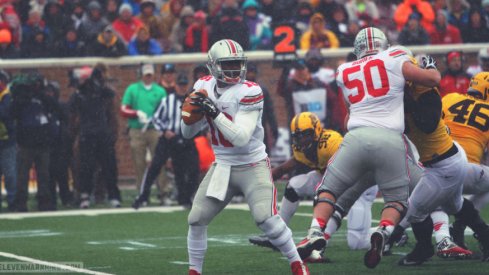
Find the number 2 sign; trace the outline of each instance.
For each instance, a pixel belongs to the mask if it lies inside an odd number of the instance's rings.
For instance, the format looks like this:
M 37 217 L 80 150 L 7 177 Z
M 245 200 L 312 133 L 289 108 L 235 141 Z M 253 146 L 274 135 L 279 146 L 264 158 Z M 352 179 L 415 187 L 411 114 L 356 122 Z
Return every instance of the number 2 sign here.
M 282 24 L 280 25 L 275 25 L 273 31 L 273 36 L 274 62 L 288 62 L 292 61 L 296 59 L 297 42 L 296 37 L 296 32 L 295 27 L 291 24 Z

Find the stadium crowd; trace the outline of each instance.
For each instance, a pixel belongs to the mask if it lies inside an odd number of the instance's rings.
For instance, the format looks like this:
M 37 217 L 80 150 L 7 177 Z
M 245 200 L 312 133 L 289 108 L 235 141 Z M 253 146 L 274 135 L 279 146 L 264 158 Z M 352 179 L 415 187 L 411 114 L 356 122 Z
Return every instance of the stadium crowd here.
M 356 34 L 364 26 L 376 26 L 384 31 L 392 44 L 413 45 L 489 42 L 489 0 L 446 0 L 438 1 L 404 0 L 381 1 L 365 0 L 312 0 L 308 1 L 234 0 L 91 0 L 1 0 L 0 5 L 0 58 L 34 58 L 95 56 L 116 57 L 126 55 L 156 55 L 180 52 L 206 52 L 213 43 L 224 38 L 236 40 L 246 50 L 266 50 L 272 48 L 272 24 L 287 23 L 295 25 L 301 49 L 351 47 Z
M 324 67 L 320 48 L 352 47 L 357 31 L 366 26 L 378 26 L 386 33 L 391 43 L 408 45 L 480 42 L 489 42 L 489 1 L 446 0 L 433 2 L 412 0 L 383 2 L 366 0 L 338 1 L 327 0 L 295 1 L 216 0 L 212 1 L 156 0 L 55 1 L 51 0 L 23 1 L 0 1 L 0 58 L 29 58 L 142 55 L 154 55 L 184 52 L 207 52 L 214 42 L 224 38 L 236 40 L 246 50 L 268 50 L 272 48 L 272 24 L 277 23 L 295 24 L 299 46 L 308 51 L 304 59 L 283 70 L 276 92 L 286 101 L 288 122 L 301 111 L 314 111 L 325 127 L 344 133 L 344 120 L 346 109 L 334 81 L 335 68 Z M 78 70 L 72 84 L 77 90 L 66 103 L 59 100 L 60 85 L 33 71 L 13 77 L 3 70 L 0 74 L 0 108 L 2 136 L 0 140 L 1 172 L 5 178 L 9 211 L 27 211 L 29 171 L 35 164 L 38 186 L 38 210 L 53 210 L 57 208 L 57 188 L 62 204 L 89 208 L 93 193 L 99 202 L 107 197 L 113 207 L 120 206 L 121 197 L 117 184 L 117 162 L 115 151 L 118 130 L 117 119 L 119 111 L 128 121 L 128 131 L 138 190 L 141 185 L 150 186 L 156 180 L 161 204 L 170 205 L 171 190 L 164 163 L 173 153 L 165 151 L 156 144 L 174 143 L 191 152 L 196 149 L 184 142 L 175 123 L 181 118 L 169 112 L 180 106 L 184 89 L 188 91 L 193 83 L 208 72 L 206 66 L 196 66 L 193 79 L 189 79 L 172 64 L 165 64 L 158 75 L 153 65 L 147 64 L 139 69 L 141 79 L 126 88 L 122 102 L 107 82 L 107 68 L 102 65 Z M 489 50 L 483 48 L 479 53 L 479 65 L 467 66 L 463 52 L 451 51 L 445 57 L 445 68 L 439 91 L 444 95 L 449 92 L 465 92 L 471 76 L 481 70 L 489 71 Z M 279 135 L 271 98 L 265 90 L 265 142 L 269 153 Z M 187 173 L 195 174 L 195 169 L 175 174 L 175 181 L 185 187 L 184 196 L 177 199 L 179 204 L 189 206 L 191 194 L 196 187 L 188 184 Z M 152 153 L 163 152 L 161 163 L 150 170 L 146 163 L 146 149 Z M 205 133 L 194 141 L 199 150 L 210 150 Z M 136 209 L 148 203 L 148 191 L 142 192 L 133 205 Z M 152 91 L 154 98 L 140 104 L 142 91 Z M 256 78 L 258 68 L 250 63 L 248 79 Z M 200 171 L 205 171 L 211 159 L 200 163 Z M 71 190 L 68 181 L 70 168 L 75 190 Z M 313 100 L 304 92 L 310 92 L 322 100 Z M 308 167 L 298 167 L 298 173 L 307 171 Z M 194 160 L 182 159 L 183 163 L 194 163 Z M 161 109 L 160 117 L 156 117 L 156 109 Z

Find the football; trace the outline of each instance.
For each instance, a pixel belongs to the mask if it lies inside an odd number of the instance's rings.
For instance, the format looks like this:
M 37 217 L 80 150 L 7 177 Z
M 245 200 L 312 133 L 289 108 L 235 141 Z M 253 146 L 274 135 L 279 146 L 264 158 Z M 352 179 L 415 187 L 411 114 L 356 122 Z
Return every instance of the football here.
M 202 89 L 201 90 L 195 91 L 188 96 L 185 100 L 182 106 L 181 113 L 182 118 L 184 122 L 186 125 L 190 125 L 195 123 L 199 121 L 203 118 L 204 114 L 199 112 L 192 112 L 198 109 L 200 107 L 190 104 L 191 100 L 192 101 L 190 97 L 197 92 L 203 93 L 207 98 L 207 94 L 206 90 Z

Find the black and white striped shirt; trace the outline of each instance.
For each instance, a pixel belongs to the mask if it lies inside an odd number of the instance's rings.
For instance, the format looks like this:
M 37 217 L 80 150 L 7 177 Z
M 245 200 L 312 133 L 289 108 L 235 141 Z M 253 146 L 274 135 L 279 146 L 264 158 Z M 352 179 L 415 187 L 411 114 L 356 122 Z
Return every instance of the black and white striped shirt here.
M 181 113 L 181 106 L 185 97 L 176 95 L 175 93 L 172 93 L 162 99 L 159 106 L 154 114 L 152 122 L 156 129 L 162 132 L 169 130 L 173 132 L 178 135 L 181 135 L 180 127 Z

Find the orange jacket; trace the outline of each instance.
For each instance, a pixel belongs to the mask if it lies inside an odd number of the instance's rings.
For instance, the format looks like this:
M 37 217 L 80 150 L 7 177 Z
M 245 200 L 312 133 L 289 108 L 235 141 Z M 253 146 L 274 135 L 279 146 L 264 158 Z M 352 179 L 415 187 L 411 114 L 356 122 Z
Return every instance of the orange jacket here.
M 400 32 L 404 26 L 407 22 L 410 16 L 413 11 L 412 6 L 415 6 L 418 11 L 422 17 L 419 23 L 427 30 L 428 34 L 433 28 L 432 24 L 435 18 L 435 14 L 431 5 L 429 2 L 420 0 L 405 0 L 399 4 L 394 14 L 393 18 L 397 25 L 397 28 Z

